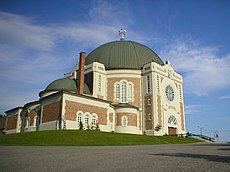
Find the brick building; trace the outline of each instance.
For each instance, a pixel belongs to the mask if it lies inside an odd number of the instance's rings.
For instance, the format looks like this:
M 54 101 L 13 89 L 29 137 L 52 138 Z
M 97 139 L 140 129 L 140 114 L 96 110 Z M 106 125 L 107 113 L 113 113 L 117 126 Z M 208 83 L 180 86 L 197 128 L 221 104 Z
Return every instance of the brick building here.
M 50 83 L 44 90 L 39 93 L 40 99 L 35 102 L 31 102 L 22 107 L 17 107 L 6 112 L 7 116 L 6 123 L 6 133 L 33 131 L 64 129 L 78 129 L 81 121 L 84 128 L 94 128 L 98 125 L 101 131 L 153 135 L 165 135 L 186 134 L 183 94 L 182 87 L 182 76 L 175 71 L 168 61 L 164 64 L 158 55 L 148 47 L 139 43 L 131 41 L 126 41 L 122 36 L 121 40 L 110 42 L 100 46 L 87 55 L 83 52 L 80 53 L 79 64 L 73 67 L 72 71 L 64 75 L 64 77 Z

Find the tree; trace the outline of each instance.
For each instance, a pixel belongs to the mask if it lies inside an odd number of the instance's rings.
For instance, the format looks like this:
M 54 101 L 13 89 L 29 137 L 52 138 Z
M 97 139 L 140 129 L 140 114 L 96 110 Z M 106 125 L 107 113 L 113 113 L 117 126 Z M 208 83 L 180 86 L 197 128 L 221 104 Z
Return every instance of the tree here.
M 158 124 L 157 125 L 154 129 L 154 130 L 158 132 L 160 129 L 161 131 L 162 126 Z
M 100 128 L 98 122 L 96 124 L 96 128 L 95 129 L 96 131 L 100 131 Z
M 0 114 L 0 118 L 2 118 L 6 116 L 4 114 Z
M 80 121 L 79 126 L 79 130 L 83 130 L 83 125 L 82 121 Z

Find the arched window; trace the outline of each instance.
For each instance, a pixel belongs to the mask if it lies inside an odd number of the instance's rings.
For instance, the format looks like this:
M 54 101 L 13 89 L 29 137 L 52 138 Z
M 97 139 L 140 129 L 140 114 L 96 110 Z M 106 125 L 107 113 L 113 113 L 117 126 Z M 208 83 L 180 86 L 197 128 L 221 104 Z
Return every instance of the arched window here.
M 122 116 L 121 121 L 123 127 L 127 126 L 128 120 L 129 119 L 125 116 Z
M 129 82 L 125 80 L 121 80 L 120 82 L 116 82 L 114 85 L 114 97 L 115 101 L 122 103 L 127 103 L 129 100 L 129 102 L 134 101 L 134 95 L 133 90 L 134 92 L 134 86 L 132 82 Z
M 116 84 L 115 89 L 116 93 L 115 94 L 115 99 L 118 99 L 116 100 L 120 99 L 120 85 L 118 84 Z
M 96 126 L 97 124 L 97 117 L 98 116 L 94 115 L 92 117 L 92 126 Z
M 130 84 L 128 84 L 128 100 L 132 100 L 132 85 Z
M 176 125 L 177 123 L 177 122 L 176 118 L 172 115 L 168 118 L 168 123 L 172 125 Z
M 79 125 L 82 120 L 82 113 L 79 113 L 77 117 L 77 121 Z
M 121 97 L 121 101 L 122 103 L 126 103 L 127 102 L 127 98 L 126 95 L 127 97 L 126 92 L 126 88 L 127 90 L 126 86 L 126 82 L 123 81 L 121 86 L 121 90 L 122 94 Z
M 89 117 L 88 113 L 85 117 L 85 124 L 88 125 L 89 123 Z

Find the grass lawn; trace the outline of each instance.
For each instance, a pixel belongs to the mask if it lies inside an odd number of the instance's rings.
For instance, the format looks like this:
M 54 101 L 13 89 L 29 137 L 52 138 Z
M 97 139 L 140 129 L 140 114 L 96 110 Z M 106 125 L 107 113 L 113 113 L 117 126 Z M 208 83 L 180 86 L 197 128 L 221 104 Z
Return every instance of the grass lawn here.
M 64 130 L 57 130 L 53 131 L 45 131 L 33 132 L 21 133 L 5 135 L 0 136 L 0 145 L 9 146 L 111 146 L 134 145 L 142 145 L 165 144 L 185 144 L 189 143 L 202 142 L 196 139 L 190 138 L 185 138 L 173 136 L 161 136 L 155 137 L 151 136 L 137 135 L 127 134 L 111 133 L 94 131 Z

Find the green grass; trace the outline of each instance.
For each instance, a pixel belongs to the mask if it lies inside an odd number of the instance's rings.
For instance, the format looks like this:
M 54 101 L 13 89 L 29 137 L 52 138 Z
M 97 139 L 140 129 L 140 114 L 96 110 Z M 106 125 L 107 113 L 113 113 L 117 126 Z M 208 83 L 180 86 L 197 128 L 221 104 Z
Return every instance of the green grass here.
M 165 144 L 185 144 L 189 143 L 202 142 L 196 139 L 190 138 L 185 138 L 173 136 L 166 136 L 158 137 L 139 135 L 126 134 L 112 133 L 92 131 L 67 130 L 56 130 L 54 131 L 47 131 L 31 132 L 14 134 L 4 135 L 0 136 L 0 145 L 9 146 L 111 146 L 134 145 L 142 145 Z

